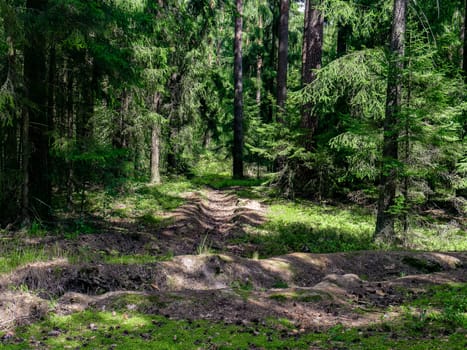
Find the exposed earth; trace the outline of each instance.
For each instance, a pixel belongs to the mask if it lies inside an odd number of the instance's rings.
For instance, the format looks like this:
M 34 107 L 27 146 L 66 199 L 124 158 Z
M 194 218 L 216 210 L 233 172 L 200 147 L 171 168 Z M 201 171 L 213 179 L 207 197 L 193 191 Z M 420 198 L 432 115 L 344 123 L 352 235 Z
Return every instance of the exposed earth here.
M 229 192 L 207 189 L 186 194 L 187 203 L 167 216 L 167 223 L 161 228 L 121 219 L 113 219 L 103 223 L 99 234 L 80 235 L 73 240 L 55 237 L 38 238 L 25 244 L 42 246 L 64 252 L 72 252 L 85 249 L 90 257 L 89 262 L 72 264 L 67 259 L 58 259 L 24 266 L 9 274 L 0 276 L 0 331 L 35 321 L 50 312 L 65 314 L 83 310 L 90 307 L 108 310 L 122 306 L 148 314 L 158 314 L 181 319 L 207 319 L 239 324 L 260 323 L 269 317 L 284 318 L 294 323 L 299 331 L 329 327 L 338 324 L 349 326 L 362 326 L 396 317 L 400 305 L 433 285 L 467 281 L 467 252 L 452 253 L 376 251 L 325 254 L 295 253 L 264 259 L 251 259 L 256 250 L 254 245 L 235 243 L 237 238 L 245 234 L 245 228 L 259 225 L 265 221 L 266 205 L 254 200 L 240 199 Z M 152 254 L 166 258 L 156 262 L 135 264 L 111 264 L 102 262 L 102 255 Z

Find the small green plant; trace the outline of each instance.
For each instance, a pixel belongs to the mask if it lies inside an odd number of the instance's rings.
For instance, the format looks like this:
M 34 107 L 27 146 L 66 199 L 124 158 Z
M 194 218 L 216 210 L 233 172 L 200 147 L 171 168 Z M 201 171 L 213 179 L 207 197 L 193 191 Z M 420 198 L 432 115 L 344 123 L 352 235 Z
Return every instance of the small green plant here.
M 284 302 L 288 299 L 286 295 L 282 294 L 273 294 L 269 296 L 269 299 L 275 300 L 279 302 Z
M 52 257 L 42 247 L 38 248 L 34 247 L 22 247 L 19 245 L 16 247 L 6 247 L 0 246 L 0 273 L 8 273 L 21 266 L 31 263 L 48 260 Z
M 28 232 L 30 235 L 38 237 L 42 237 L 46 235 L 47 235 L 47 231 L 42 224 L 38 221 L 33 221 L 30 226 Z
M 235 281 L 231 284 L 231 288 L 241 297 L 245 300 L 247 300 L 252 292 L 254 287 L 250 281 L 246 280 L 247 281 Z
M 198 246 L 196 250 L 197 254 L 200 255 L 208 255 L 212 253 L 211 245 L 210 244 L 207 240 L 208 239 L 208 235 L 205 235 Z
M 289 287 L 287 283 L 288 282 L 286 282 L 282 280 L 279 280 L 275 281 L 275 282 L 272 287 L 275 288 L 280 288 L 284 289 Z

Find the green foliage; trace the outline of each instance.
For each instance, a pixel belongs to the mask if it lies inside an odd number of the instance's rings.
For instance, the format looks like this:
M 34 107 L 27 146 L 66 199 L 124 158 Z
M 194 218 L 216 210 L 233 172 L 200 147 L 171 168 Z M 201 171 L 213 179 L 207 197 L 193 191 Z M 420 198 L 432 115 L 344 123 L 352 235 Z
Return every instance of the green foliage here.
M 15 248 L 14 242 L 10 242 L 2 240 L 0 243 L 0 273 L 9 273 L 15 269 L 19 267 L 23 266 L 27 264 L 40 262 L 49 260 L 54 256 L 46 251 L 46 250 L 41 247 L 25 247 L 18 244 Z
M 258 186 L 264 183 L 266 179 L 245 178 L 247 179 L 232 179 L 231 176 L 224 176 L 216 174 L 207 174 L 201 177 L 197 177 L 192 180 L 193 183 L 199 185 L 206 185 L 213 188 L 218 189 L 224 189 L 232 187 L 247 187 Z
M 41 223 L 37 221 L 33 221 L 30 226 L 28 230 L 28 233 L 33 236 L 37 236 L 40 237 L 45 236 L 47 233 L 47 231 Z
M 305 252 L 324 253 L 344 251 L 367 250 L 372 248 L 371 240 L 373 231 L 373 220 L 370 214 L 357 209 L 349 209 L 327 206 L 317 206 L 307 201 L 306 205 L 297 203 L 274 204 L 270 208 L 268 214 L 269 220 L 258 230 L 250 233 L 248 240 L 259 245 L 259 252 L 262 257 L 274 256 L 298 251 Z
M 424 317 L 417 319 L 422 323 L 420 327 L 429 327 L 432 322 L 439 323 L 451 330 L 457 327 L 467 329 L 467 284 L 464 283 L 460 284 L 450 284 L 431 288 L 421 296 L 414 300 L 410 305 L 423 313 Z M 413 319 L 418 317 L 411 313 L 408 317 Z

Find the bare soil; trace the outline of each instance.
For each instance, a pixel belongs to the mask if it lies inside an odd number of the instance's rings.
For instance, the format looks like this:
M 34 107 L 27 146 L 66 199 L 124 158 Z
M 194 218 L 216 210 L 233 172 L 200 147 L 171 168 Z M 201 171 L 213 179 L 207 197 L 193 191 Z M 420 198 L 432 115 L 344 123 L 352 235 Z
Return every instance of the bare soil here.
M 161 229 L 122 220 L 114 220 L 101 223 L 101 233 L 84 235 L 72 240 L 54 237 L 44 238 L 28 243 L 69 252 L 85 250 L 91 257 L 88 263 L 70 264 L 65 258 L 23 266 L 9 275 L 0 276 L 0 330 L 37 320 L 51 311 L 64 314 L 83 310 L 89 307 L 109 310 L 121 306 L 151 314 L 162 314 L 172 318 L 189 319 L 206 319 L 243 324 L 256 324 L 270 317 L 288 319 L 300 329 L 323 328 L 338 324 L 360 326 L 389 319 L 397 315 L 386 312 L 388 306 L 398 306 L 434 285 L 455 282 L 467 282 L 467 252 L 443 253 L 369 251 L 327 254 L 294 253 L 267 259 L 249 259 L 257 247 L 230 243 L 245 234 L 245 227 L 259 225 L 265 221 L 266 206 L 258 201 L 241 199 L 227 192 L 206 189 L 204 193 L 187 193 L 188 202 L 171 214 L 170 225 Z M 169 252 L 175 256 L 170 260 L 144 264 L 104 264 L 99 257 L 110 254 L 147 254 L 162 255 Z M 141 302 L 124 304 L 129 295 L 137 296 Z M 209 249 L 223 253 L 208 253 Z M 52 304 L 47 301 L 59 300 Z

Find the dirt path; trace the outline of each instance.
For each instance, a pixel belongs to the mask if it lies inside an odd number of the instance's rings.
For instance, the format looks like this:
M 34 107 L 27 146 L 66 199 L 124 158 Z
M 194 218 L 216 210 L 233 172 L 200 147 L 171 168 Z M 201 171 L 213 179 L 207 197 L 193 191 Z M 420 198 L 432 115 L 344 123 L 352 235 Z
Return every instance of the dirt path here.
M 187 203 L 171 214 L 169 226 L 159 229 L 144 227 L 135 223 L 111 222 L 101 234 L 79 236 L 75 241 L 44 239 L 43 245 L 58 246 L 67 251 L 84 248 L 98 260 L 71 265 L 66 259 L 61 259 L 33 264 L 20 268 L 8 275 L 0 276 L 0 329 L 32 321 L 50 312 L 69 313 L 95 307 L 111 310 L 121 305 L 150 314 L 156 313 L 183 319 L 209 319 L 237 323 L 259 323 L 270 317 L 288 318 L 300 329 L 328 327 L 340 323 L 351 326 L 365 325 L 395 316 L 386 312 L 387 306 L 397 306 L 433 285 L 454 282 L 467 282 L 467 253 L 428 253 L 375 251 L 326 254 L 294 253 L 262 260 L 248 259 L 255 247 L 233 244 L 232 239 L 245 235 L 245 225 L 259 225 L 265 221 L 266 206 L 256 201 L 240 199 L 224 191 L 206 190 L 200 193 L 187 193 Z M 173 259 L 153 263 L 124 265 L 103 263 L 99 256 L 115 253 L 122 254 L 162 254 L 172 251 Z M 128 295 L 137 296 L 141 302 L 124 304 Z M 47 302 L 51 299 L 58 299 L 53 307 Z
M 187 254 L 194 254 L 207 251 L 211 249 L 243 256 L 252 252 L 252 247 L 236 245 L 229 242 L 234 238 L 245 235 L 244 225 L 257 226 L 265 222 L 264 216 L 266 209 L 264 205 L 254 200 L 240 199 L 234 195 L 221 191 L 208 189 L 200 194 L 192 194 L 188 196 L 189 202 L 173 212 L 174 224 L 160 231 L 161 239 L 165 244 L 164 249 L 171 251 L 176 255 Z

